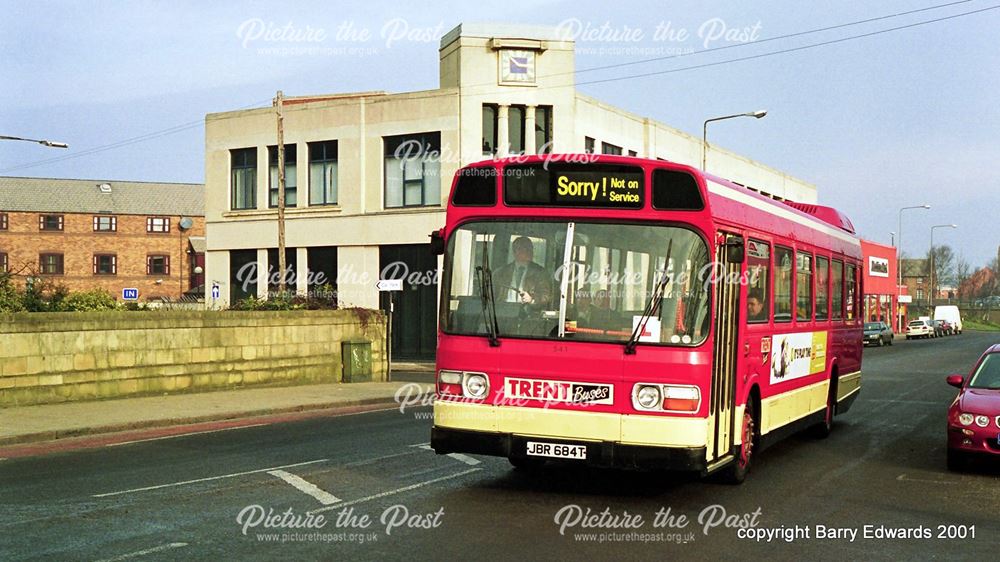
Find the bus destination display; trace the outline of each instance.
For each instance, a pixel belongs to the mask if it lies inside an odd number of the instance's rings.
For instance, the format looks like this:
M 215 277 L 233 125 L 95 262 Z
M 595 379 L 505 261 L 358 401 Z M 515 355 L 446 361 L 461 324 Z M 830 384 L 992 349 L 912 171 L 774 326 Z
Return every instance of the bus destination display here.
M 532 168 L 516 168 L 517 173 L 507 173 L 504 182 L 505 201 L 511 205 L 637 209 L 642 208 L 644 195 L 642 172 L 631 167 L 615 166 L 614 169 L 580 170 Z

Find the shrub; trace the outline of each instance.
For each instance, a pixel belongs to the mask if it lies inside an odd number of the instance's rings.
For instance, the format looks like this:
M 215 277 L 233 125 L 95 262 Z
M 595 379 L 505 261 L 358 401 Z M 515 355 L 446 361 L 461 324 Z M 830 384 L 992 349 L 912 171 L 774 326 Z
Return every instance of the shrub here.
M 53 310 L 68 311 L 90 311 L 113 310 L 119 309 L 120 305 L 116 302 L 113 296 L 105 290 L 101 289 L 95 289 L 89 291 L 79 292 L 70 294 L 61 299 L 58 303 L 58 309 L 53 306 Z M 53 305 L 57 304 L 53 301 Z

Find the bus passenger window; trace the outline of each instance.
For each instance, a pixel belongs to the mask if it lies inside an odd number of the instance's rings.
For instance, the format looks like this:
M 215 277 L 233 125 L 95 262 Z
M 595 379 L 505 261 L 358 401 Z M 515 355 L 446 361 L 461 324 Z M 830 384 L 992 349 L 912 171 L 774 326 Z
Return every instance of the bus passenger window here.
M 846 320 L 852 320 L 855 318 L 856 304 L 856 287 L 857 283 L 856 274 L 856 266 L 852 265 L 847 265 L 847 272 L 845 276 L 846 282 L 846 296 L 845 300 L 846 310 Z
M 817 321 L 824 321 L 829 319 L 829 261 L 827 258 L 816 256 L 816 306 L 815 317 Z
M 792 314 L 792 250 L 776 246 L 774 265 L 775 274 L 774 285 L 774 322 L 791 322 Z
M 843 263 L 834 259 L 831 272 L 832 306 L 832 317 L 835 321 L 843 319 L 843 290 L 844 286 L 843 279 Z
M 799 321 L 810 321 L 812 314 L 812 256 L 808 254 L 796 253 L 796 319 Z
M 747 269 L 748 277 L 747 308 L 747 323 L 758 323 L 767 322 L 769 309 L 770 263 L 770 248 L 767 243 L 750 239 L 747 244 Z

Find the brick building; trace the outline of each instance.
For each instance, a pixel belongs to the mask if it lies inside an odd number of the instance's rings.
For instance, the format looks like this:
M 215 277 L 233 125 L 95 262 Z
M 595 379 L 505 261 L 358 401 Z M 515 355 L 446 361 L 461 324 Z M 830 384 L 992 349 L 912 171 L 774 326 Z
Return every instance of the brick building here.
M 164 299 L 174 300 L 203 291 L 203 273 L 195 268 L 204 265 L 204 186 L 200 184 L 181 184 L 64 179 L 0 177 L 0 268 L 22 283 L 33 277 L 40 277 L 75 291 L 102 288 L 121 299 L 123 288 L 138 288 L 141 301 Z

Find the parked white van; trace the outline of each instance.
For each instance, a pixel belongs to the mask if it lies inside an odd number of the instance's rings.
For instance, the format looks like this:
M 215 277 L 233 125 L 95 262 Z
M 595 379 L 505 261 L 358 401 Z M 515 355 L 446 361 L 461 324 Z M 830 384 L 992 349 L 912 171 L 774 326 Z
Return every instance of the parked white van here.
M 934 320 L 945 320 L 954 326 L 955 333 L 960 334 L 962 333 L 962 322 L 959 309 L 954 305 L 941 305 L 935 307 L 934 314 Z

